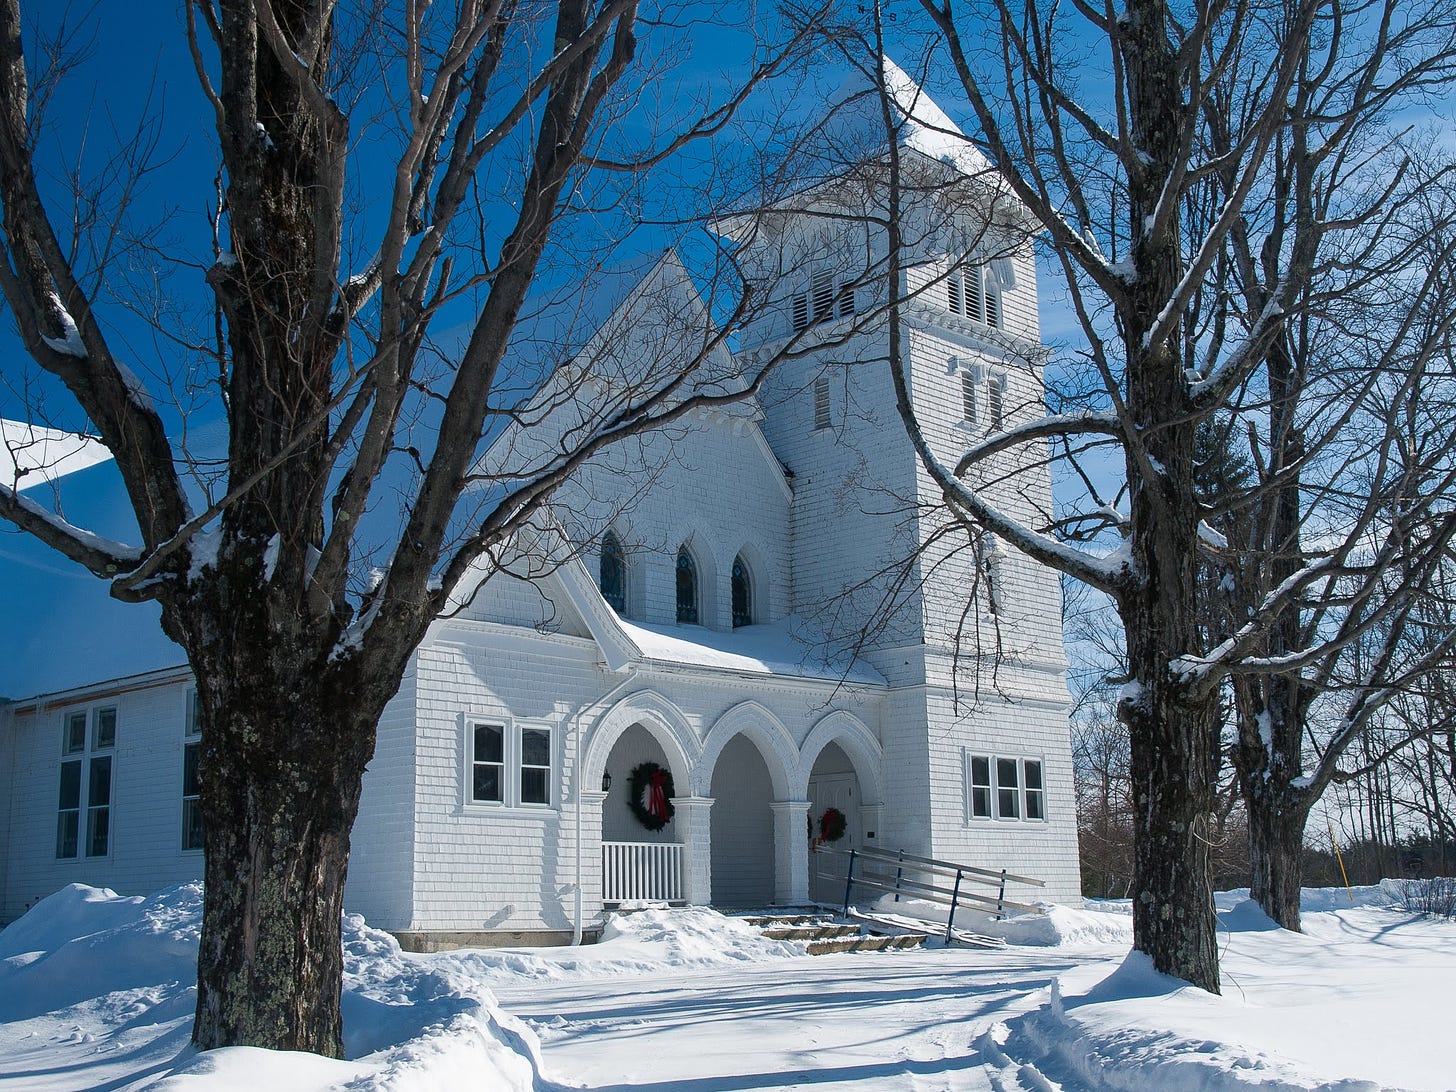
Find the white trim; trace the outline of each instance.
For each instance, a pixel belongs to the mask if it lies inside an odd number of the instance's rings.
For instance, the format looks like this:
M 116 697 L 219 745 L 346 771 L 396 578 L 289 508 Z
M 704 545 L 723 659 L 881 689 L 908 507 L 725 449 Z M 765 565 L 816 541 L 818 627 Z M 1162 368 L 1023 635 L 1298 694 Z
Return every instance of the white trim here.
M 115 677 L 90 684 L 5 702 L 16 715 L 39 714 L 64 706 L 93 702 L 112 697 L 167 685 L 194 678 L 187 664 L 139 674 Z

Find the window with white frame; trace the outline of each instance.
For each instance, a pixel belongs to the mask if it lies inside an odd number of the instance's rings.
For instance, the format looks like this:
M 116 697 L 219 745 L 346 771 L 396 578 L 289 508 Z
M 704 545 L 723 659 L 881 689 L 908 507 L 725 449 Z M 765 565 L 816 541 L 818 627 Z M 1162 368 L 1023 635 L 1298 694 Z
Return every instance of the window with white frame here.
M 970 429 L 978 429 L 983 426 L 991 433 L 1005 428 L 1007 399 L 1007 374 L 1001 368 L 989 368 L 985 365 L 962 357 L 950 357 L 948 370 L 950 374 L 959 376 L 961 426 Z
M 986 754 L 974 754 L 967 752 L 965 756 L 966 794 L 966 812 L 971 820 L 997 820 L 1039 822 L 1046 819 L 1045 792 L 1042 761 L 1037 759 Z
M 972 818 L 992 818 L 992 801 L 991 760 L 990 756 L 973 755 L 968 757 L 968 784 L 969 812 Z
M 979 395 L 977 378 L 973 369 L 963 367 L 960 371 L 963 422 L 968 426 L 973 427 L 978 425 L 980 416 L 979 409 Z
M 513 807 L 548 807 L 553 805 L 554 763 L 553 731 L 550 727 L 535 725 L 514 725 L 507 721 L 478 720 L 467 719 L 467 741 L 470 757 L 467 790 L 467 803 Z
M 615 533 L 609 530 L 602 537 L 599 561 L 599 587 L 606 602 L 620 615 L 626 616 L 626 563 L 621 541 Z
M 181 844 L 184 851 L 203 849 L 203 829 L 200 799 L 200 784 L 199 773 L 201 728 L 200 707 L 196 690 L 190 690 L 187 695 L 187 706 L 184 735 L 181 809 Z
M 117 710 L 114 705 L 70 712 L 64 717 L 58 798 L 56 858 L 107 857 L 110 847 L 113 758 L 117 736 Z
M 1005 409 L 1007 380 L 1004 372 L 994 371 L 989 374 L 987 395 L 989 414 L 989 420 L 988 427 L 992 432 L 999 431 L 1004 427 L 1005 419 Z

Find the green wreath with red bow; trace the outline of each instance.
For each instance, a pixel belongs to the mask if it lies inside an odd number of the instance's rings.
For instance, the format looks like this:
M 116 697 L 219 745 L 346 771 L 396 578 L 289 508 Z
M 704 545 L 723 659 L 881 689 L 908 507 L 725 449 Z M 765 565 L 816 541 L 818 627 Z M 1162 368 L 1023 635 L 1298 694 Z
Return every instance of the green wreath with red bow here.
M 636 819 L 649 831 L 660 831 L 671 819 L 676 811 L 673 804 L 674 788 L 671 771 L 656 763 L 648 760 L 637 766 L 630 772 L 628 790 L 628 804 Z
M 832 807 L 827 807 L 819 819 L 819 839 L 821 843 L 834 842 L 839 840 L 846 834 L 847 822 L 846 817 L 839 809 Z

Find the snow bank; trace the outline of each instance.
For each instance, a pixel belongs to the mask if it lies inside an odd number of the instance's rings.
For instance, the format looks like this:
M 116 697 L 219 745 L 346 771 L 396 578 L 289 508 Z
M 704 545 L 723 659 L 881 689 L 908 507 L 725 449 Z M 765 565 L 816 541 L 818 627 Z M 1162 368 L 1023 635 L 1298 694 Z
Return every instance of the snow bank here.
M 462 950 L 437 956 L 458 966 L 462 971 L 491 983 L 517 982 L 522 979 L 543 980 L 593 979 L 608 976 L 660 974 L 666 966 L 678 970 L 705 969 L 740 963 L 805 955 L 807 948 L 802 942 L 769 940 L 742 919 L 729 917 L 705 907 L 654 908 L 610 915 L 598 943 L 579 947 L 481 950 Z
M 0 932 L 0 1021 L 22 1020 L 101 997 L 155 997 L 170 996 L 181 983 L 190 993 L 195 975 L 202 897 L 198 884 L 172 888 L 149 897 L 121 897 L 110 891 L 72 883 L 36 904 L 28 913 Z M 194 1002 L 186 1000 L 185 1009 L 189 1014 Z
M 86 1085 L 165 1089 L 169 1092 L 226 1092 L 267 1088 L 272 1092 L 300 1092 L 347 1087 L 352 1092 L 406 1092 L 468 1085 L 506 1092 L 528 1092 L 541 1087 L 538 1040 L 524 1024 L 500 1010 L 486 984 L 450 957 L 414 957 L 402 952 L 394 938 L 349 915 L 343 921 L 345 972 L 343 1003 L 347 1061 L 243 1047 L 198 1053 L 189 1045 L 190 1023 L 195 1004 L 195 968 L 202 902 L 199 884 L 186 884 L 143 899 L 74 884 L 47 898 L 0 935 L 0 1074 L 24 1075 L 27 1089 L 77 1088 L 78 1067 L 85 1067 Z
M 976 1045 L 1001 1069 L 1028 1067 L 1050 1083 L 1115 1089 L 1175 1088 L 1192 1092 L 1239 1089 L 1372 1092 L 1380 1088 L 1450 1089 L 1448 1062 L 1432 1046 L 1449 1036 L 1450 983 L 1456 976 L 1456 925 L 1413 914 L 1391 904 L 1397 890 L 1389 884 L 1353 890 L 1305 891 L 1302 901 L 1304 933 L 1281 931 L 1242 890 L 1217 896 L 1223 996 L 1211 994 L 1154 971 L 1149 958 L 1134 951 L 1121 960 L 1090 964 L 1059 977 L 1042 1009 L 992 1028 Z
M 955 923 L 956 930 L 1003 939 L 1013 945 L 1045 947 L 1077 947 L 1109 944 L 1130 945 L 1132 937 L 1130 906 L 1125 903 L 1095 904 L 1089 899 L 1087 908 L 1075 908 L 1053 903 L 1039 902 L 1042 913 L 1014 913 L 998 921 L 991 913 L 962 907 L 957 909 Z M 948 918 L 949 906 L 902 897 L 897 903 L 892 895 L 885 895 L 872 905 L 876 913 L 902 915 L 930 922 L 944 923 Z

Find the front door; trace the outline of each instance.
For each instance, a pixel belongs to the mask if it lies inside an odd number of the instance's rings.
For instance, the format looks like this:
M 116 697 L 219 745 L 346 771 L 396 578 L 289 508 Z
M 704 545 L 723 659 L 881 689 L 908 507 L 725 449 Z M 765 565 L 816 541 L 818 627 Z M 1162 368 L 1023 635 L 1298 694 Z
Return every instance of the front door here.
M 845 835 L 839 840 L 825 844 L 820 848 L 846 851 L 861 847 L 861 839 L 857 779 L 852 772 L 812 777 L 809 782 L 810 819 L 813 827 L 812 840 L 818 840 L 820 833 L 820 820 L 827 808 L 836 808 L 846 817 Z M 818 852 L 810 855 L 810 898 L 819 903 L 842 904 L 844 897 L 844 878 L 847 867 L 847 858 L 836 853 Z

